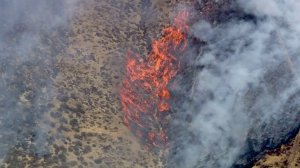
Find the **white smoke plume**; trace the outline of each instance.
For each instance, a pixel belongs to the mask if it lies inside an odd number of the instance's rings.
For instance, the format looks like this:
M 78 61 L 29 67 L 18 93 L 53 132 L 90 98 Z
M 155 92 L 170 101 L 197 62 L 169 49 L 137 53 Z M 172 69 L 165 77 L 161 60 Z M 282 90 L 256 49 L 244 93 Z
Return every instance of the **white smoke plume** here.
M 217 24 L 212 24 L 202 19 L 191 26 L 192 35 L 205 43 L 195 61 L 196 66 L 202 67 L 193 77 L 193 85 L 190 91 L 189 101 L 185 101 L 179 109 L 178 119 L 173 123 L 185 128 L 182 132 L 174 133 L 177 149 L 172 150 L 170 167 L 201 168 L 224 168 L 249 166 L 249 164 L 267 148 L 272 148 L 287 140 L 293 131 L 297 131 L 299 124 L 300 108 L 300 75 L 300 60 L 299 56 L 300 48 L 300 1 L 294 0 L 246 0 L 231 1 L 230 9 L 251 17 L 233 17 Z M 185 116 L 191 115 L 190 121 L 186 123 Z
M 47 130 L 39 127 L 41 117 L 48 109 L 49 101 L 48 96 L 52 94 L 52 81 L 50 78 L 55 72 L 54 64 L 56 54 L 64 47 L 61 45 L 51 46 L 51 42 L 53 34 L 59 34 L 68 27 L 68 20 L 71 16 L 77 0 L 72 1 L 66 0 L 63 1 L 59 0 L 0 0 L 0 72 L 0 163 L 6 157 L 8 152 L 16 146 L 14 145 L 26 146 L 26 142 L 32 139 L 37 146 L 35 146 L 36 153 L 45 152 L 42 144 L 45 144 Z M 62 36 L 58 35 L 58 39 L 63 41 L 64 37 L 62 32 Z

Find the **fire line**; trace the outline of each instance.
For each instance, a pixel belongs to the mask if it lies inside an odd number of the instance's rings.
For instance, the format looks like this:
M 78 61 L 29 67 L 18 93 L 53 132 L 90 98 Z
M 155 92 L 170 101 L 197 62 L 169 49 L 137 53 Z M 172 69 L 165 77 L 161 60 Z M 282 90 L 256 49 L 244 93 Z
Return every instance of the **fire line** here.
M 168 142 L 166 127 L 170 118 L 170 106 L 169 101 L 171 96 L 168 85 L 175 76 L 180 68 L 180 63 L 177 57 L 185 50 L 187 43 L 186 34 L 188 30 L 187 20 L 188 14 L 187 10 L 183 10 L 175 17 L 172 25 L 162 30 L 162 37 L 152 42 L 152 51 L 144 58 L 137 54 L 129 51 L 127 55 L 127 59 L 125 75 L 120 91 L 120 95 L 122 110 L 124 114 L 123 119 L 127 127 L 138 137 L 143 141 L 145 146 L 148 147 L 154 146 L 160 148 L 167 146 Z

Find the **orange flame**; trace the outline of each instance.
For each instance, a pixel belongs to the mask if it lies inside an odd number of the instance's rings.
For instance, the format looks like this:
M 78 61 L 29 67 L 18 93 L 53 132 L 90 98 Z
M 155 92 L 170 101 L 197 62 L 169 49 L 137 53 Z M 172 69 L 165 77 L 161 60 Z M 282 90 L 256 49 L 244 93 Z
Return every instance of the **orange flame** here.
M 122 87 L 120 91 L 120 96 L 122 107 L 124 114 L 124 122 L 138 137 L 143 138 L 150 145 L 161 147 L 165 146 L 168 142 L 168 138 L 165 130 L 165 126 L 168 122 L 169 116 L 168 118 L 170 108 L 169 101 L 171 96 L 168 89 L 168 85 L 173 77 L 175 77 L 180 67 L 180 63 L 175 56 L 183 52 L 187 45 L 186 34 L 188 30 L 187 22 L 188 12 L 185 10 L 179 13 L 175 18 L 172 26 L 163 29 L 163 37 L 152 42 L 152 50 L 148 56 L 144 59 L 135 53 L 129 52 L 126 67 L 126 74 L 122 84 Z

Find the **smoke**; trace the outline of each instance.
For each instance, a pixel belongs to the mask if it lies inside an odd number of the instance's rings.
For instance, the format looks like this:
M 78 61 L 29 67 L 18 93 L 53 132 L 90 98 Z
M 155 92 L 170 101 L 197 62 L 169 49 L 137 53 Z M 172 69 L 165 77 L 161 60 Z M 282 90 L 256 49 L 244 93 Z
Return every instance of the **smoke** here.
M 29 141 L 36 145 L 33 152 L 39 153 L 43 152 L 47 152 L 43 145 L 45 143 L 47 130 L 40 127 L 44 123 L 40 123 L 43 116 L 49 109 L 50 97 L 54 94 L 52 77 L 54 77 L 55 71 L 54 64 L 56 55 L 64 46 L 51 46 L 54 34 L 60 43 L 64 39 L 63 35 L 56 35 L 67 28 L 68 20 L 71 16 L 76 1 L 46 0 L 0 0 L 0 61 L 0 159 L 0 163 L 7 155 L 9 151 L 18 145 L 20 147 L 26 148 L 30 146 Z
M 223 14 L 218 15 L 224 19 L 224 13 L 228 13 L 232 14 L 215 25 L 202 18 L 190 27 L 192 36 L 202 41 L 201 46 L 193 46 L 189 53 L 193 60 L 194 69 L 187 76 L 192 78 L 191 82 L 181 84 L 177 89 L 188 88 L 188 92 L 177 109 L 176 119 L 172 124 L 175 130 L 172 136 L 175 146 L 171 151 L 169 167 L 204 168 L 223 168 L 248 166 L 267 149 L 273 148 L 288 140 L 299 129 L 300 106 L 299 102 L 300 96 L 299 73 L 300 61 L 298 55 L 300 51 L 300 24 L 300 2 L 296 0 L 285 1 L 281 0 L 268 0 L 264 1 L 256 0 L 246 1 L 238 0 L 232 2 Z M 183 76 L 181 80 L 186 80 Z

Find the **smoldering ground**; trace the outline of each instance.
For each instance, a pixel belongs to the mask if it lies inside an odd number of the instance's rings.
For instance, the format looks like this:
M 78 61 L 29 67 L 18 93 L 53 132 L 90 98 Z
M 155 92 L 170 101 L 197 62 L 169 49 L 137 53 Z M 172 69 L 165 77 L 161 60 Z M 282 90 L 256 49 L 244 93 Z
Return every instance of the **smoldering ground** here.
M 14 0 L 0 0 L 0 74 L 0 160 L 6 159 L 13 148 L 24 148 L 24 152 L 39 154 L 47 153 L 46 140 L 47 126 L 40 122 L 43 115 L 49 108 L 49 101 L 54 93 L 52 79 L 55 74 L 55 70 L 54 66 L 56 54 L 64 48 L 64 35 L 63 30 L 67 27 L 68 19 L 71 15 L 71 6 L 75 4 L 75 1 L 68 3 L 58 0 L 51 1 L 43 0 L 28 0 L 24 1 Z M 55 33 L 57 37 L 58 41 L 52 41 L 51 38 Z M 56 42 L 59 45 L 51 45 Z
M 299 25 L 300 7 L 300 2 L 293 0 L 288 1 L 276 0 L 261 1 L 257 0 L 246 1 L 236 0 L 229 3 L 228 8 L 218 14 L 219 22 L 214 23 L 199 17 L 198 21 L 191 26 L 191 36 L 201 41 L 201 45 L 193 45 L 187 55 L 187 59 L 192 58 L 193 63 L 185 70 L 185 74 L 178 77 L 175 92 L 181 93 L 180 98 L 176 98 L 177 103 L 173 107 L 175 118 L 172 122 L 172 132 L 170 136 L 173 141 L 173 147 L 170 152 L 169 167 L 208 168 L 246 167 L 251 165 L 265 150 L 276 147 L 293 136 L 299 127 L 300 108 L 299 103 L 299 73 L 300 29 Z M 220 4 L 223 1 L 215 1 Z M 200 5 L 204 2 L 199 1 Z

